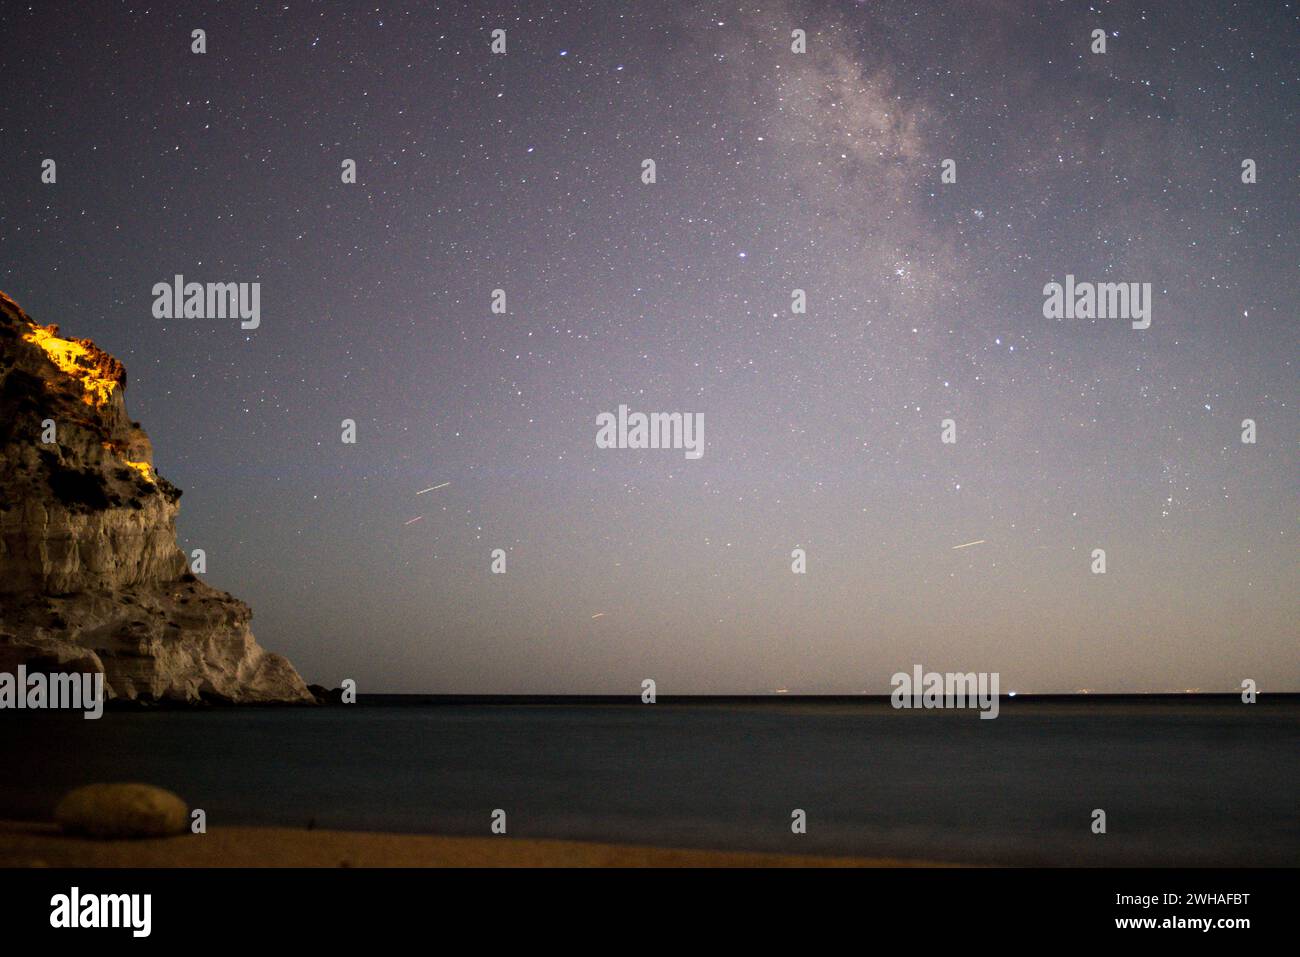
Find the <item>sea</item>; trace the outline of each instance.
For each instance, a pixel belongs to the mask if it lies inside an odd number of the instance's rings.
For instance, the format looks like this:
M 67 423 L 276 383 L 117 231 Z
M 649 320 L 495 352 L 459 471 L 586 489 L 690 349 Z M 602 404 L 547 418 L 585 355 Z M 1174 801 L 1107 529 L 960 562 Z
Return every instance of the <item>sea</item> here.
M 1253 705 L 1228 696 L 1004 698 L 995 721 L 966 710 L 894 710 L 886 698 L 702 698 L 696 699 L 492 698 L 364 695 L 353 705 L 109 711 L 97 722 L 66 713 L 8 712 L 0 716 L 0 819 L 48 819 L 60 795 L 79 784 L 105 781 L 144 781 L 168 788 L 205 813 L 209 826 L 256 825 L 490 836 L 494 812 L 503 811 L 508 836 L 976 864 L 1091 866 L 1294 866 L 1300 863 L 1300 696 L 1263 696 Z

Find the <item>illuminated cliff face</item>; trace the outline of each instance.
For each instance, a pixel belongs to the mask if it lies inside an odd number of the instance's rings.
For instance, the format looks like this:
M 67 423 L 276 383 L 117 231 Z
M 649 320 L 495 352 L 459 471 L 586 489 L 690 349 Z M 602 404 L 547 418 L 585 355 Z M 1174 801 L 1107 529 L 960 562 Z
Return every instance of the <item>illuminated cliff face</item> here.
M 120 362 L 87 340 L 58 338 L 56 326 L 47 327 L 34 325 L 21 337 L 26 341 L 40 346 L 59 369 L 80 382 L 84 390 L 83 402 L 92 407 L 102 407 L 108 404 L 124 379 L 124 369 Z
M 121 362 L 86 339 L 59 337 L 58 326 L 42 326 L 25 320 L 21 337 L 23 341 L 38 346 L 57 368 L 81 387 L 80 401 L 94 411 L 107 412 L 116 399 L 119 406 L 125 383 L 125 369 Z M 123 465 L 137 473 L 150 484 L 156 484 L 152 463 L 147 455 L 142 458 L 131 446 L 140 444 L 122 440 L 121 435 L 115 435 L 113 439 L 101 442 L 102 447 Z
M 145 431 L 127 415 L 125 403 L 126 371 L 120 362 L 87 339 L 60 337 L 58 327 L 38 325 L 10 298 L 0 291 L 0 671 L 13 672 L 19 665 L 39 661 L 41 669 L 100 672 L 109 697 L 198 700 L 311 702 L 315 700 L 290 663 L 264 651 L 252 635 L 250 608 L 201 580 L 176 542 L 175 523 L 181 493 L 154 469 L 152 445 Z
M 119 458 L 123 465 L 137 472 L 147 481 L 155 484 L 155 475 L 153 465 L 147 460 L 138 461 L 127 458 L 127 451 L 122 447 L 112 442 L 101 442 L 103 448 Z

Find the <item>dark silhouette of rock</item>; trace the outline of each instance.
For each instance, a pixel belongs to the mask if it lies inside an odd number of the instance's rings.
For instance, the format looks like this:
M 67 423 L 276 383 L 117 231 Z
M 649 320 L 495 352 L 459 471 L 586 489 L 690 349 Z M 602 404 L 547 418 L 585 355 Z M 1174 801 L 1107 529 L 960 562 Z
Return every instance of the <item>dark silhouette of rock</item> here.
M 56 806 L 55 819 L 68 833 L 99 838 L 142 838 L 166 836 L 185 832 L 188 822 L 188 807 L 175 793 L 151 785 L 136 783 L 88 784 L 70 791 Z

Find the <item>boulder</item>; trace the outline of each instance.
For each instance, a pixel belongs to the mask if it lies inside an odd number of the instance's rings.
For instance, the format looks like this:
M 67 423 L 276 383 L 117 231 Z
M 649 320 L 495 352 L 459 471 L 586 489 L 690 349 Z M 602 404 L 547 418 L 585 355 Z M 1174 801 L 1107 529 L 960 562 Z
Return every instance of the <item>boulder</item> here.
M 55 820 L 67 833 L 98 838 L 144 838 L 168 836 L 186 831 L 188 823 L 188 808 L 184 801 L 172 792 L 144 783 L 105 783 L 80 786 L 64 796 L 55 809 Z

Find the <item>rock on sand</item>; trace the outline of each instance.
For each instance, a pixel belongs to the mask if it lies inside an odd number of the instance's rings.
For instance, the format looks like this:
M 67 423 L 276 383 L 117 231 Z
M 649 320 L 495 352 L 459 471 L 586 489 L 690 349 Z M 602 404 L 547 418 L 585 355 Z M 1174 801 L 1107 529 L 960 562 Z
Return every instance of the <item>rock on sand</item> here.
M 134 838 L 157 837 L 181 833 L 187 829 L 188 809 L 184 801 L 172 792 L 146 784 L 136 783 L 105 783 L 78 787 L 64 796 L 55 809 L 55 820 L 69 833 L 104 838 Z

